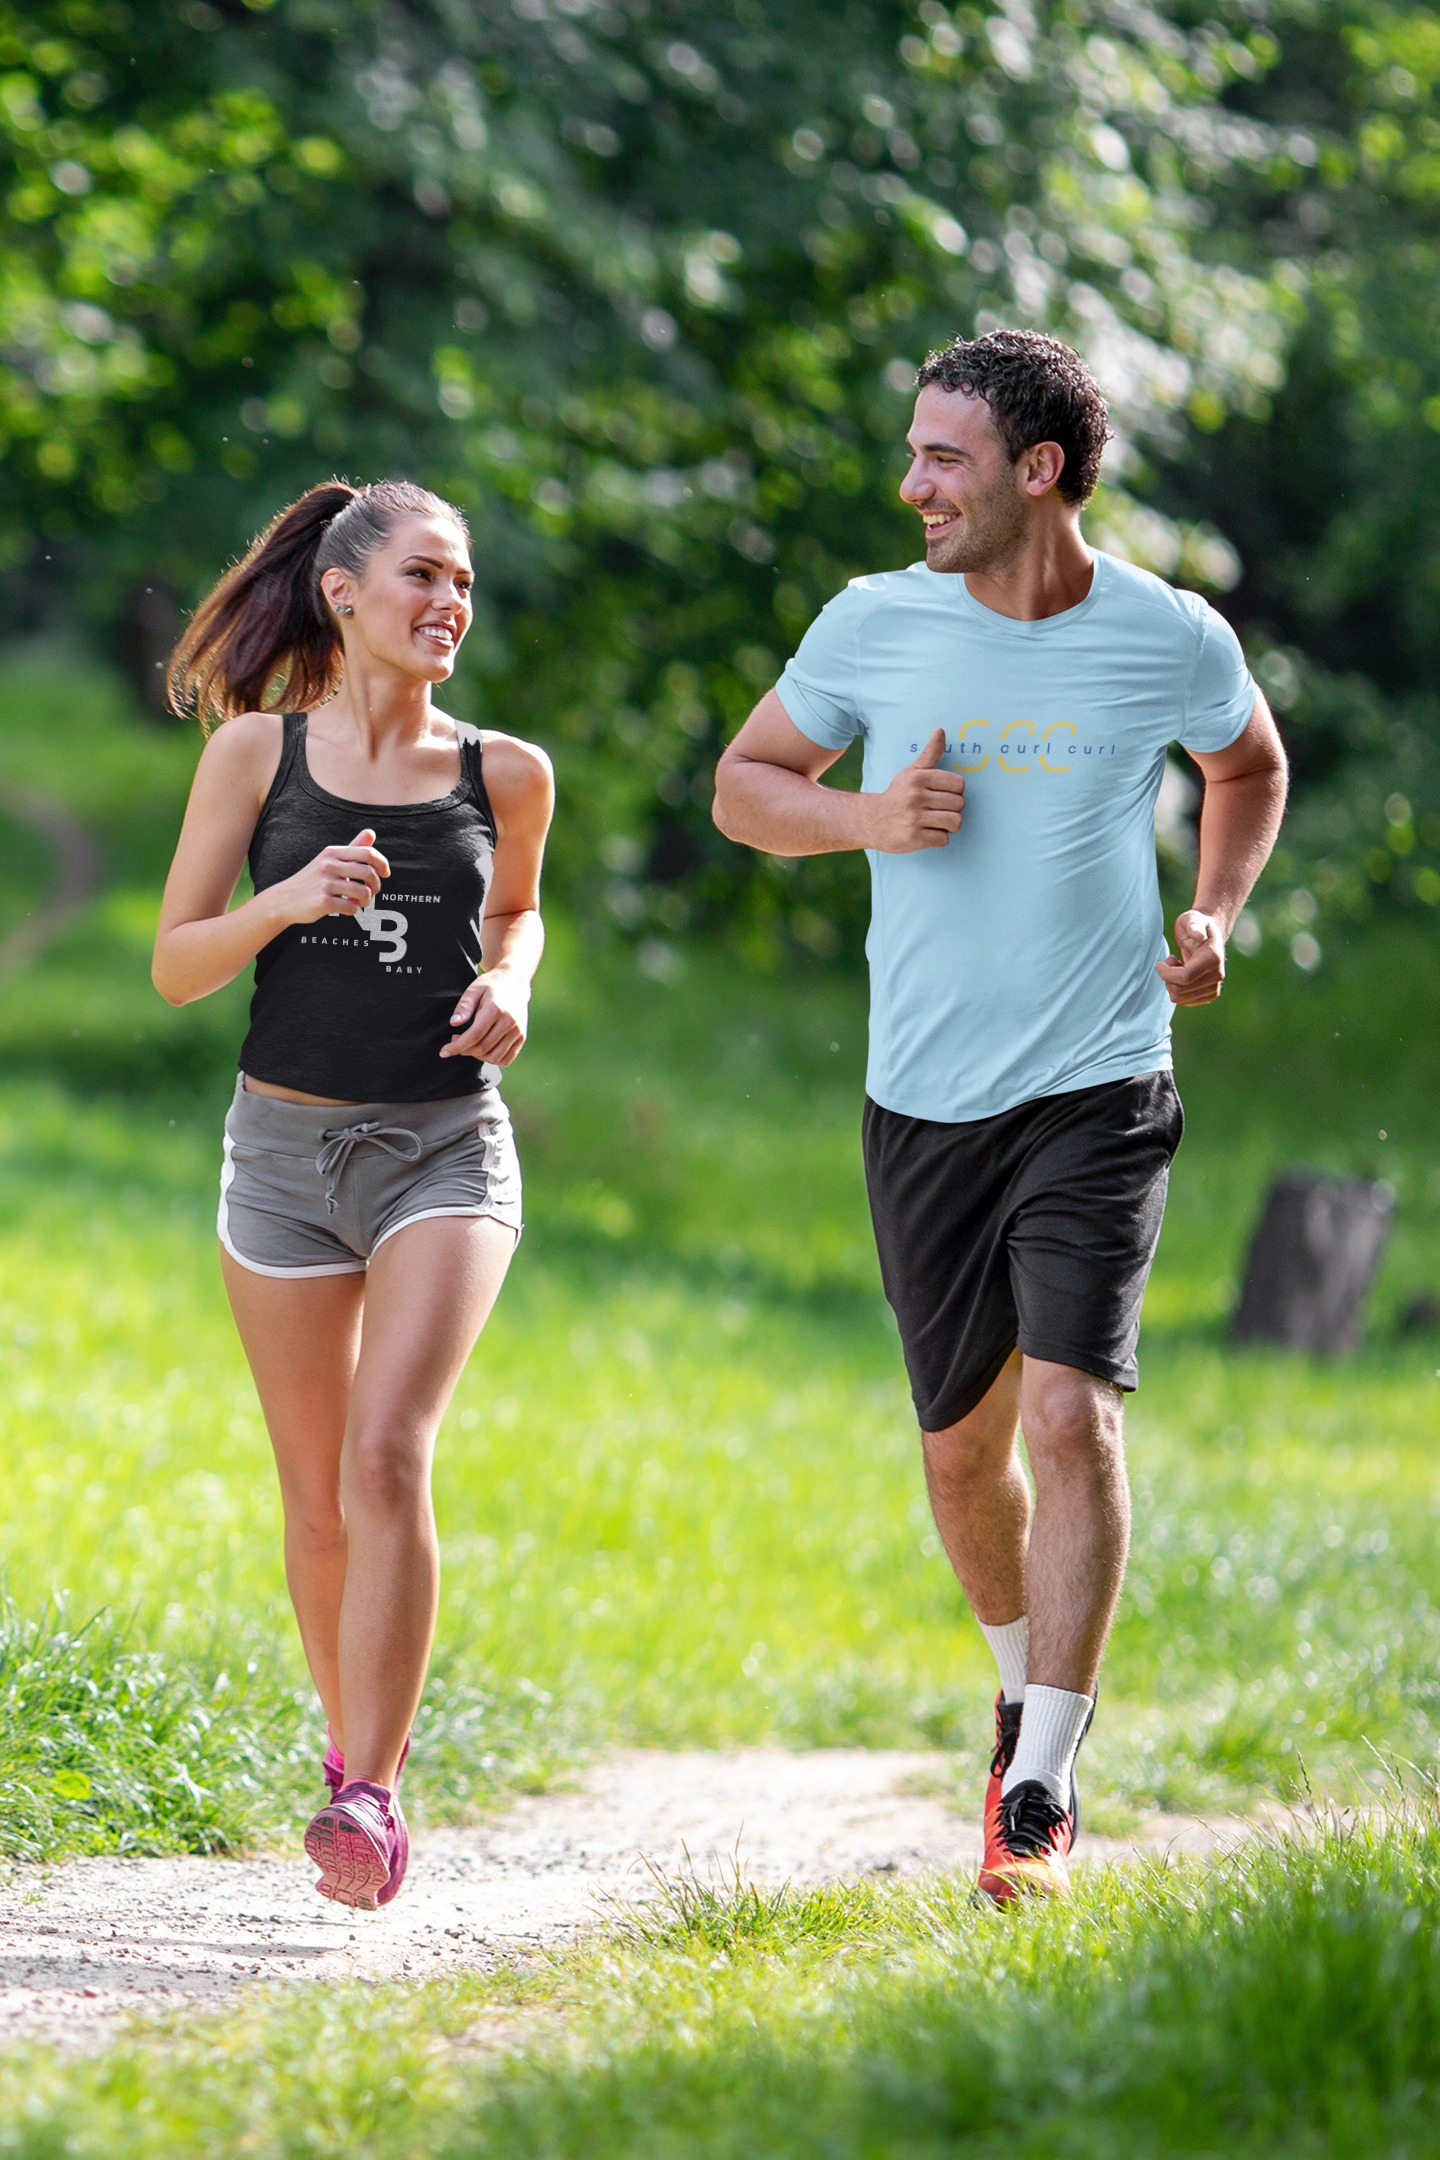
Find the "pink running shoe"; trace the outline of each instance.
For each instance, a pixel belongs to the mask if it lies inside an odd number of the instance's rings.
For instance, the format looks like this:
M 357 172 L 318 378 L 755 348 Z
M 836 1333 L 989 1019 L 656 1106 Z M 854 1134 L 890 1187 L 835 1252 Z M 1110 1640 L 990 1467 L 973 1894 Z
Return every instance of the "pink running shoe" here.
M 346 1782 L 343 1754 L 336 1745 L 327 1722 L 326 1730 L 327 1746 L 322 1765 L 322 1774 L 333 1801 Z M 397 1780 L 410 1751 L 411 1736 L 407 1736 L 397 1768 Z
M 385 1885 L 377 1892 L 376 1902 L 378 1906 L 384 1906 L 394 1899 L 402 1886 L 408 1865 L 410 1846 L 408 1830 L 398 1797 L 398 1791 L 391 1795 L 392 1828 L 389 1833 L 390 1873 Z
M 305 1853 L 322 1872 L 316 1886 L 321 1896 L 361 1910 L 376 1910 L 380 1893 L 388 1891 L 396 1868 L 399 1842 L 392 1794 L 380 1785 L 358 1780 L 346 1785 L 311 1820 L 304 1838 Z

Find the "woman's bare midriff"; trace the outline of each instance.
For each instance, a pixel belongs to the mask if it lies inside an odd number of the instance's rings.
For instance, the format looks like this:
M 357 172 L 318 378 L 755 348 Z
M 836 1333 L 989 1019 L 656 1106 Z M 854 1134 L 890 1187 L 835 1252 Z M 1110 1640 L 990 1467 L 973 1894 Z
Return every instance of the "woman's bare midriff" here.
M 360 1099 L 336 1098 L 325 1097 L 276 1084 L 262 1082 L 246 1074 L 241 1074 L 242 1085 L 245 1092 L 306 1106 L 327 1107 L 360 1107 Z
M 358 1107 L 357 1099 L 329 1098 L 283 1086 L 260 1081 L 242 1073 L 242 1085 L 245 1092 L 302 1105 L 329 1107 Z

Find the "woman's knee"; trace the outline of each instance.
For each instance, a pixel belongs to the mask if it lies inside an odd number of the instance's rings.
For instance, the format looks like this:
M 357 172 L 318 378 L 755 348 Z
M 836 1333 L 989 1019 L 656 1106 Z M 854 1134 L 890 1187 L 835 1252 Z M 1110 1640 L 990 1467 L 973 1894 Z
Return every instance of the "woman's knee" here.
M 347 1513 L 357 1509 L 388 1514 L 429 1507 L 431 1450 L 428 1434 L 388 1424 L 380 1427 L 361 1427 L 348 1433 L 342 1458 L 341 1488 Z
M 320 1558 L 343 1546 L 345 1539 L 345 1517 L 337 1489 L 321 1494 L 308 1494 L 286 1491 L 283 1496 L 286 1542 L 293 1549 L 298 1549 L 310 1557 Z

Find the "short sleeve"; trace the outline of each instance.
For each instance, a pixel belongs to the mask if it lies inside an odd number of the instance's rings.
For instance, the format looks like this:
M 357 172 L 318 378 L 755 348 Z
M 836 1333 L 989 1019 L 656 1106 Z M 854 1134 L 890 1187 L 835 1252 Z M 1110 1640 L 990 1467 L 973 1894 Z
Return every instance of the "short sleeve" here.
M 808 738 L 827 748 L 844 749 L 864 727 L 859 708 L 858 630 L 861 612 L 853 588 L 848 588 L 825 606 L 808 630 L 775 687 L 789 718 Z
M 1199 648 L 1190 681 L 1183 724 L 1177 735 L 1184 749 L 1203 754 L 1226 749 L 1243 732 L 1253 713 L 1258 693 L 1235 632 L 1219 613 L 1206 605 Z

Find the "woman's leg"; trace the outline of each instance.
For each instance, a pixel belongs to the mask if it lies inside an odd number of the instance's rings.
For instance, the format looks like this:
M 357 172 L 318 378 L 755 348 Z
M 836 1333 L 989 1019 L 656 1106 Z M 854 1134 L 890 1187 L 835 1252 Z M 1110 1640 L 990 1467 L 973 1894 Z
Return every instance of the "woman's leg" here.
M 286 1575 L 309 1669 L 349 1775 L 390 1786 L 420 1695 L 434 1627 L 439 1568 L 429 1481 L 435 1434 L 460 1372 L 497 1297 L 517 1241 L 514 1232 L 488 1218 L 437 1218 L 402 1229 L 381 1247 L 368 1272 L 306 1280 L 260 1277 L 221 1252 L 224 1280 L 274 1448 L 285 1516 Z
M 359 1355 L 366 1280 L 364 1272 L 306 1279 L 269 1278 L 245 1269 L 221 1248 L 221 1264 L 227 1292 L 267 1424 L 276 1460 L 284 1513 L 286 1577 L 309 1669 L 338 1745 L 343 1745 L 338 1650 L 339 1621 L 346 1576 L 346 1527 L 340 1498 L 340 1465 L 353 1380 Z
M 347 1546 L 345 1586 L 339 1624 L 339 1685 L 347 1776 L 393 1788 L 400 1755 L 421 1695 L 435 1625 L 439 1567 L 431 1491 L 431 1468 L 436 1434 L 451 1394 L 502 1285 L 517 1240 L 514 1232 L 490 1218 L 453 1218 L 418 1221 L 389 1238 L 370 1262 L 362 1330 L 340 1463 L 340 1488 Z

